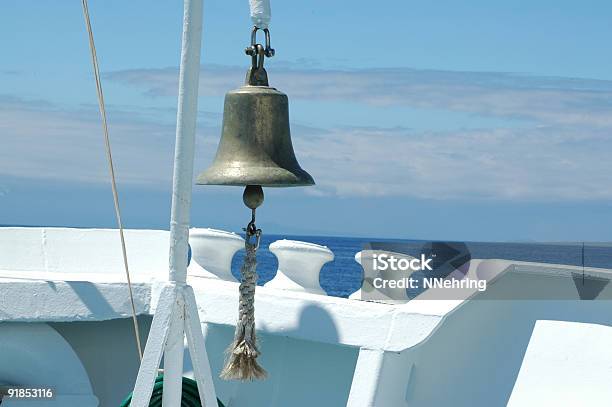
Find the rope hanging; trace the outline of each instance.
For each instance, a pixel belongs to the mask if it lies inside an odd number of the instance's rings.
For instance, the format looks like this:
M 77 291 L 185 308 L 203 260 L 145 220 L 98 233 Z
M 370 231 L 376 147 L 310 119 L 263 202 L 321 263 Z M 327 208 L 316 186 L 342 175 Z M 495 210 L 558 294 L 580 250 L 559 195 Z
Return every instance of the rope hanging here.
M 113 197 L 116 219 L 118 225 L 121 244 L 124 267 L 127 279 L 134 331 L 134 332 L 140 362 L 143 354 L 138 324 L 128 263 L 127 252 L 119 202 L 118 192 L 116 184 L 114 167 L 107 122 L 107 118 L 97 57 L 92 28 L 90 20 L 87 0 L 82 0 L 82 4 L 85 21 L 89 39 L 89 44 L 94 75 L 96 85 L 99 109 L 101 115 L 105 146 Z
M 266 377 L 267 373 L 256 360 L 260 354 L 257 345 L 254 310 L 255 293 L 257 278 L 256 268 L 257 264 L 256 256 L 261 236 L 261 229 L 257 229 L 255 222 L 255 209 L 252 207 L 252 219 L 245 229 L 245 245 L 246 253 L 243 265 L 241 269 L 241 282 L 239 288 L 239 316 L 235 332 L 234 340 L 227 350 L 228 357 L 220 378 L 227 380 L 245 380 L 262 379 Z M 250 185 L 245 191 L 246 198 Z

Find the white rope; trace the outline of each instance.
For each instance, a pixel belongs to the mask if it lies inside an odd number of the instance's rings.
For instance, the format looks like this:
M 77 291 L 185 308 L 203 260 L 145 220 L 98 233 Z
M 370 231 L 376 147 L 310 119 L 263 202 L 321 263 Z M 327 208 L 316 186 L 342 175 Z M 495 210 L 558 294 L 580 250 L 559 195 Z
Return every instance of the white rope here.
M 257 229 L 252 231 L 249 224 L 246 229 L 246 235 L 245 244 L 246 254 L 241 271 L 241 282 L 239 288 L 239 316 L 236 326 L 234 339 L 227 350 L 227 359 L 220 376 L 226 380 L 245 380 L 262 379 L 266 377 L 267 373 L 259 364 L 257 360 L 260 354 L 257 343 L 255 324 L 255 311 L 254 307 L 257 278 L 256 265 L 257 267 L 256 253 L 258 249 L 261 231 Z M 251 242 L 251 238 L 255 238 L 255 243 Z
M 119 203 L 118 193 L 116 185 L 115 174 L 108 129 L 104 98 L 102 88 L 99 69 L 91 24 L 89 14 L 87 0 L 82 0 L 83 10 L 87 29 L 89 37 L 89 43 L 94 74 L 96 84 L 98 101 L 102 122 L 107 160 L 108 161 L 115 211 L 121 243 L 124 266 L 127 278 L 132 312 L 132 317 L 136 342 L 140 359 L 142 362 L 142 349 L 138 324 L 128 263 L 127 253 Z
M 271 13 L 270 0 L 249 0 L 250 6 L 250 11 L 251 19 L 254 25 L 260 29 L 264 29 L 268 28 L 271 18 Z

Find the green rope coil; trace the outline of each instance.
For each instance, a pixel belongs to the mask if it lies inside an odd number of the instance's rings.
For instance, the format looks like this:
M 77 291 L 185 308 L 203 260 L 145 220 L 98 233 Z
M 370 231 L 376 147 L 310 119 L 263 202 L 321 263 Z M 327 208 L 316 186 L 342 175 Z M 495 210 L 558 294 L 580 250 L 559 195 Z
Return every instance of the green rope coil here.
M 199 395 L 196 381 L 186 377 L 182 377 L 182 390 L 181 407 L 202 407 L 201 401 Z M 163 375 L 159 375 L 156 379 L 154 385 L 150 402 L 149 407 L 162 407 L 163 381 Z M 132 393 L 130 393 L 128 397 L 123 401 L 120 407 L 129 407 L 132 399 Z M 217 399 L 218 407 L 224 407 L 223 403 Z

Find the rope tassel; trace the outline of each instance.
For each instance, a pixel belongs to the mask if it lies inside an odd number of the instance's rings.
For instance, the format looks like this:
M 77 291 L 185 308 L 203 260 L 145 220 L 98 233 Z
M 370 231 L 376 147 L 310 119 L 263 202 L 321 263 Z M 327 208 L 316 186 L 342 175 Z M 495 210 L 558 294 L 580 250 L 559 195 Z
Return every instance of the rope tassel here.
M 245 244 L 246 254 L 244 263 L 241 269 L 241 281 L 239 289 L 239 316 L 233 341 L 227 350 L 227 360 L 220 377 L 226 380 L 245 380 L 262 379 L 266 377 L 267 373 L 257 362 L 257 358 L 260 354 L 257 345 L 254 312 L 254 303 L 257 278 L 256 267 L 256 255 L 262 230 L 255 228 L 254 217 L 245 230 L 246 234 Z

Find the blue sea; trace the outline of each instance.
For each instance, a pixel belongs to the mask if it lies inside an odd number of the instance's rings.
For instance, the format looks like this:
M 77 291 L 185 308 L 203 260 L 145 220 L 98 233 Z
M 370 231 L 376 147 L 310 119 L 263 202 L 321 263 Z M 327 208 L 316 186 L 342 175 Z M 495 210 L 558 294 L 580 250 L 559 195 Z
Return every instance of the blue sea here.
M 268 250 L 269 244 L 277 240 L 283 239 L 303 241 L 326 246 L 334 253 L 335 257 L 334 261 L 324 264 L 320 274 L 320 285 L 329 295 L 346 297 L 350 294 L 358 290 L 361 285 L 362 268 L 354 259 L 355 254 L 363 249 L 363 244 L 367 244 L 371 240 L 362 238 L 338 237 L 270 235 L 263 234 L 260 244 L 257 269 L 258 275 L 258 284 L 262 285 L 274 278 L 278 267 L 278 262 L 274 254 Z M 245 251 L 241 251 L 233 258 L 232 273 L 239 279 L 241 266 Z
M 335 255 L 334 261 L 327 263 L 322 269 L 320 275 L 320 284 L 328 295 L 346 297 L 360 288 L 362 277 L 362 268 L 354 259 L 355 254 L 364 249 L 364 245 L 375 242 L 401 243 L 411 255 L 418 256 L 424 246 L 432 243 L 427 241 L 319 236 L 296 236 L 263 234 L 258 253 L 258 284 L 262 285 L 274 278 L 278 265 L 277 259 L 268 249 L 269 244 L 280 239 L 288 239 L 309 242 L 327 246 Z M 612 268 L 612 243 L 501 243 L 479 242 L 464 242 L 470 251 L 472 258 L 486 259 L 491 258 L 591 267 Z M 245 251 L 241 251 L 233 258 L 232 273 L 239 279 L 240 269 Z

